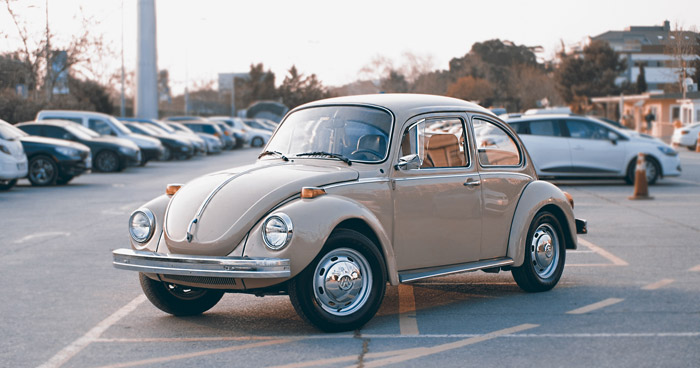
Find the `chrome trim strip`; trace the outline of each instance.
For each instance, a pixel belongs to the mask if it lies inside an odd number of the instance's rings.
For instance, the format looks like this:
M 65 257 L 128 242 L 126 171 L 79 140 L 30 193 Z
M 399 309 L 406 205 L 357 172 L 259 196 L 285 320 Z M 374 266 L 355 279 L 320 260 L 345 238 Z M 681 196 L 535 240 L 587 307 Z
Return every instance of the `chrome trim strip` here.
M 321 187 L 325 189 L 330 189 L 349 185 L 364 184 L 371 183 L 375 183 L 390 182 L 390 179 L 386 178 L 367 178 L 363 179 L 360 179 L 352 181 L 332 184 L 325 186 Z
M 113 264 L 115 268 L 140 272 L 170 275 L 239 278 L 285 278 L 291 276 L 289 259 L 252 257 L 224 257 L 196 256 L 172 254 L 164 254 L 146 251 L 140 251 L 129 249 L 117 249 L 113 252 Z
M 431 277 L 442 276 L 457 273 L 473 271 L 482 269 L 512 265 L 515 262 L 510 258 L 503 258 L 501 259 L 480 261 L 448 266 L 437 267 L 399 272 L 399 281 L 402 283 Z
M 475 173 L 470 173 L 455 174 L 447 175 L 429 175 L 421 176 L 403 177 L 393 179 L 396 181 L 417 180 L 424 179 L 437 179 L 454 178 L 479 177 L 479 173 Z

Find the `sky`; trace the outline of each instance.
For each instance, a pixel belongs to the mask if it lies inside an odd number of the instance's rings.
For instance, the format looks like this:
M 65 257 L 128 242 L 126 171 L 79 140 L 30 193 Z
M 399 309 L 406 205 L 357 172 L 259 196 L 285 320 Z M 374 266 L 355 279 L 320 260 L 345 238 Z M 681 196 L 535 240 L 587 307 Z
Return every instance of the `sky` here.
M 249 0 L 156 0 L 158 68 L 169 70 L 173 92 L 179 93 L 188 85 L 217 80 L 218 73 L 247 72 L 252 63 L 262 63 L 276 74 L 276 82 L 280 84 L 292 64 L 305 75 L 315 73 L 326 86 L 339 86 L 358 79 L 360 70 L 378 56 L 391 59 L 399 67 L 402 63 L 402 54 L 411 53 L 425 60 L 431 60 L 434 69 L 447 69 L 449 60 L 466 54 L 474 43 L 496 38 L 522 45 L 544 47 L 541 57 L 551 58 L 562 43 L 570 45 L 610 30 L 622 30 L 631 25 L 662 25 L 665 19 L 684 28 L 700 27 L 700 0 L 576 1 L 515 1 L 377 0 L 334 1 L 297 0 L 293 1 Z M 13 10 L 24 23 L 34 39 L 39 39 L 46 26 L 46 6 L 48 2 L 48 19 L 51 30 L 58 35 L 55 44 L 60 44 L 81 31 L 81 14 L 91 17 L 98 23 L 90 32 L 103 35 L 118 56 L 106 58 L 94 55 L 109 70 L 118 71 L 123 26 L 125 68 L 134 71 L 136 64 L 136 32 L 137 0 L 9 0 Z M 16 49 L 20 44 L 16 28 L 8 14 L 5 0 L 0 0 L 0 52 Z

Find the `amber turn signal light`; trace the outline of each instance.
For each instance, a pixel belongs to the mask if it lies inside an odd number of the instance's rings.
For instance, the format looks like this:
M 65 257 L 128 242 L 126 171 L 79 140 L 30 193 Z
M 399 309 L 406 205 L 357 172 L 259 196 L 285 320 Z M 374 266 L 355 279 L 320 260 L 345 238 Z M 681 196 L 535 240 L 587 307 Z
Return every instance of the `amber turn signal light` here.
M 303 187 L 301 191 L 301 198 L 306 198 L 308 199 L 317 197 L 326 194 L 325 190 L 320 188 L 312 187 Z
M 184 184 L 168 184 L 166 187 L 166 195 L 171 196 L 175 194 L 183 185 Z
M 572 196 L 567 192 L 563 192 L 567 199 L 572 209 L 574 208 L 574 200 Z

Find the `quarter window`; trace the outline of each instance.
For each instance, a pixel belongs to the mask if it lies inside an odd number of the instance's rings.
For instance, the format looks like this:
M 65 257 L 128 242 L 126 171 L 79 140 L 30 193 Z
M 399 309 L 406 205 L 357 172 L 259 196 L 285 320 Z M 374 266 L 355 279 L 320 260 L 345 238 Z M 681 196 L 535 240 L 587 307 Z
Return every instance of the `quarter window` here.
M 405 156 L 416 154 L 419 156 L 421 164 L 420 168 L 432 168 L 463 167 L 468 165 L 468 156 L 465 149 L 466 145 L 463 124 L 462 120 L 457 118 L 451 118 L 449 119 L 433 119 L 425 120 L 413 125 L 406 130 L 402 138 L 401 155 Z
M 569 134 L 571 138 L 583 139 L 588 139 L 603 140 L 608 139 L 608 134 L 609 130 L 603 126 L 585 121 L 577 120 L 567 120 L 566 123 L 567 129 L 569 130 Z
M 473 121 L 474 132 L 478 155 L 481 166 L 515 166 L 519 165 L 521 161 L 520 152 L 517 145 L 511 136 L 505 130 L 491 122 L 477 118 L 476 117 Z

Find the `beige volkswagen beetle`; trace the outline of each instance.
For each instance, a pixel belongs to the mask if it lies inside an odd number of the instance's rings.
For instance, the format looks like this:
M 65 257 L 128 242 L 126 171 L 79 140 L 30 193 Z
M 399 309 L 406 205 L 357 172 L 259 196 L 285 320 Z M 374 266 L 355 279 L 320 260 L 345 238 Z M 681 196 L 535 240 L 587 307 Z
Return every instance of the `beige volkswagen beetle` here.
M 142 289 L 153 305 L 173 315 L 195 315 L 211 309 L 226 292 L 265 295 L 288 294 L 299 316 L 325 332 L 358 329 L 374 316 L 383 300 L 387 282 L 392 285 L 459 272 L 510 270 L 520 288 L 532 292 L 549 290 L 557 284 L 563 272 L 566 249 L 577 249 L 577 233 L 586 233 L 586 221 L 574 219 L 572 198 L 552 184 L 537 179 L 532 162 L 514 131 L 483 107 L 460 100 L 430 95 L 384 94 L 327 99 L 307 104 L 290 111 L 254 164 L 209 174 L 182 185 L 169 185 L 165 194 L 150 201 L 130 216 L 131 248 L 112 252 L 115 267 L 139 272 Z

